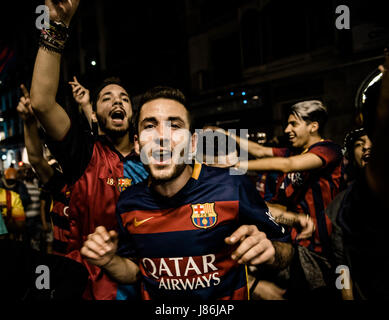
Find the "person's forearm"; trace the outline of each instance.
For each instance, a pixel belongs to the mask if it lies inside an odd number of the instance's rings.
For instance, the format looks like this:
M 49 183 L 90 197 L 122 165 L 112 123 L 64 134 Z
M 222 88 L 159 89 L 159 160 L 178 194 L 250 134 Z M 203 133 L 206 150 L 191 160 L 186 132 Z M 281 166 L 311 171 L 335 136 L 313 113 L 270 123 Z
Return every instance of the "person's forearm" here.
M 56 105 L 56 97 L 59 83 L 60 71 L 61 55 L 58 53 L 50 51 L 41 47 L 40 47 L 37 54 L 33 74 L 31 88 L 31 99 L 32 107 L 36 113 L 45 113 L 48 109 L 52 108 L 55 103 Z
M 81 108 L 89 124 L 90 128 L 92 128 L 92 115 L 93 111 L 91 103 L 89 103 L 85 105 L 80 105 Z
M 32 166 L 43 184 L 47 183 L 51 177 L 54 173 L 53 169 L 50 166 L 43 156 L 43 149 L 42 144 L 40 140 L 38 130 L 37 123 L 35 119 L 31 119 L 24 122 L 24 136 L 25 144 L 29 161 Z
M 246 169 L 250 171 L 273 171 L 288 172 L 290 171 L 289 160 L 288 158 L 278 157 L 272 157 L 268 158 L 260 159 L 246 161 L 242 161 L 238 164 L 238 168 Z
M 102 267 L 107 273 L 109 273 L 112 278 L 121 283 L 126 284 L 132 284 L 136 282 L 139 278 L 140 274 L 139 268 L 134 262 L 129 259 L 125 258 L 115 255 L 109 263 Z
M 253 156 L 257 158 L 268 157 L 272 157 L 273 153 L 272 148 L 266 147 L 263 146 L 255 142 L 240 137 L 232 133 L 227 133 L 227 135 L 232 138 L 236 140 L 236 141 L 242 149 L 246 151 Z
M 296 227 L 300 226 L 299 220 L 298 217 L 298 213 L 291 212 L 286 210 L 286 207 L 281 206 L 270 203 L 266 203 L 269 208 L 272 215 L 277 223 L 285 225 L 291 227 Z

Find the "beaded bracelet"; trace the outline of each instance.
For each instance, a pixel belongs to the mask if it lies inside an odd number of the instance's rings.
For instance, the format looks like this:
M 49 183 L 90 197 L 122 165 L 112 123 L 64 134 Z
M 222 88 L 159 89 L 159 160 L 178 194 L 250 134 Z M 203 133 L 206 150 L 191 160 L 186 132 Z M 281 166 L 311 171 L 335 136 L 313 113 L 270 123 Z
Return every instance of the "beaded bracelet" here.
M 45 29 L 44 27 L 41 31 L 39 43 L 39 46 L 53 52 L 62 53 L 65 47 L 66 42 L 69 36 L 69 30 L 67 26 L 63 22 L 59 22 L 50 20 L 49 28 Z

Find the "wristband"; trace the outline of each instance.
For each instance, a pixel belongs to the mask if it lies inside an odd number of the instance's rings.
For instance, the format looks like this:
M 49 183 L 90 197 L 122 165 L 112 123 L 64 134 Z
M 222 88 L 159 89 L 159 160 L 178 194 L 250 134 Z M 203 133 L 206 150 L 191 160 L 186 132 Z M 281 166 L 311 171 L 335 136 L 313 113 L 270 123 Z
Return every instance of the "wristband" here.
M 59 22 L 51 20 L 49 26 L 47 29 L 43 28 L 40 35 L 39 46 L 43 48 L 53 52 L 62 53 L 65 47 L 66 42 L 69 36 L 69 29 L 63 22 Z

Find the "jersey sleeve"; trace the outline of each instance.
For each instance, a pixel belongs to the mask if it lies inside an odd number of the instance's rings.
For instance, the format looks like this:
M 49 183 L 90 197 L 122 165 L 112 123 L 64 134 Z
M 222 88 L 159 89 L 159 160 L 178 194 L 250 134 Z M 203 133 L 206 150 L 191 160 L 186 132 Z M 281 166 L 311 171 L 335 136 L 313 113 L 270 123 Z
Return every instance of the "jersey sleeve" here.
M 276 223 L 267 206 L 264 201 L 260 196 L 254 186 L 248 178 L 247 176 L 242 176 L 240 185 L 239 186 L 239 221 L 241 225 L 256 225 L 259 231 L 266 233 L 268 239 L 286 242 L 290 242 L 290 236 L 283 227 Z
M 50 150 L 62 168 L 67 183 L 70 185 L 77 181 L 82 176 L 91 159 L 95 140 L 89 129 L 85 128 L 80 121 L 74 120 L 72 119 L 70 128 L 67 134 L 62 141 L 54 141 L 46 136 L 47 144 Z
M 15 221 L 24 221 L 26 218 L 24 210 L 20 196 L 16 193 L 11 191 L 12 203 L 12 217 L 13 217 Z
M 342 154 L 340 146 L 336 145 L 335 143 L 327 142 L 323 142 L 315 145 L 307 152 L 317 155 L 323 162 L 323 168 L 325 168 L 331 165 L 332 164 L 339 163 L 342 159 Z
M 289 157 L 291 154 L 290 149 L 286 148 L 272 148 L 273 152 L 273 156 L 276 157 Z

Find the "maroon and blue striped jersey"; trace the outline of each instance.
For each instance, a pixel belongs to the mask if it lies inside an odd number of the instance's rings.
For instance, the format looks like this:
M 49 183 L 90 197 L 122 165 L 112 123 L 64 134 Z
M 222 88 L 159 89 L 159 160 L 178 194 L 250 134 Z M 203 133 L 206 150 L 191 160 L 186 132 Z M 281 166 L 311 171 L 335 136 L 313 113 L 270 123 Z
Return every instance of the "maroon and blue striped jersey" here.
M 325 210 L 328 205 L 340 191 L 341 181 L 341 168 L 342 156 L 341 147 L 333 142 L 326 140 L 314 144 L 307 149 L 304 153 L 312 153 L 318 156 L 322 160 L 323 164 L 319 169 L 301 172 L 286 173 L 281 181 L 280 180 L 276 201 L 286 205 L 289 210 L 309 215 L 313 220 L 316 227 L 316 231 L 310 239 L 300 240 L 299 244 L 309 248 L 314 251 L 326 253 L 330 252 L 330 245 L 329 238 L 332 231 L 332 225 L 330 220 L 325 213 Z M 288 157 L 296 154 L 291 149 L 285 148 L 273 148 L 273 152 L 274 156 Z M 294 229 L 292 231 L 292 240 L 295 241 L 298 232 Z
M 275 222 L 266 205 L 247 176 L 231 175 L 229 169 L 215 168 L 195 163 L 192 177 L 177 194 L 170 198 L 164 197 L 154 191 L 146 181 L 130 187 L 122 193 L 119 199 L 117 209 L 120 230 L 119 255 L 138 261 L 142 279 L 142 299 L 186 300 L 247 299 L 248 295 L 246 266 L 239 264 L 229 257 L 235 248 L 225 244 L 225 238 L 229 236 L 241 225 L 256 225 L 260 231 L 265 232 L 268 238 L 283 241 L 289 241 L 289 236 L 285 234 L 284 229 Z
M 66 256 L 83 264 L 89 272 L 89 281 L 83 297 L 87 299 L 100 300 L 113 300 L 121 298 L 121 287 L 114 281 L 100 268 L 89 263 L 81 257 L 80 251 L 89 234 L 93 233 L 98 226 L 104 226 L 108 230 L 117 229 L 116 206 L 120 193 L 130 185 L 135 184 L 147 178 L 148 174 L 137 156 L 133 154 L 124 157 L 114 147 L 111 141 L 105 136 L 93 136 L 72 123 L 70 130 L 62 142 L 49 142 L 50 149 L 62 167 L 66 181 L 71 190 L 71 195 L 69 201 L 69 237 Z

